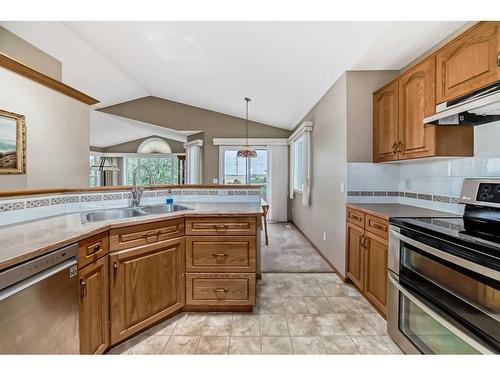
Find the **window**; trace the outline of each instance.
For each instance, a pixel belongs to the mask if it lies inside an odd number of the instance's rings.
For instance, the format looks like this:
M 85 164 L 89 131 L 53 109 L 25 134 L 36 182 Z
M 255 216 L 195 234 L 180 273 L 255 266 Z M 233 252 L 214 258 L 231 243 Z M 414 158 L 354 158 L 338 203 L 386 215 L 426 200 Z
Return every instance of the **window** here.
M 294 181 L 293 182 L 293 186 L 294 190 L 301 191 L 301 193 L 304 189 L 304 156 L 304 135 L 303 135 L 293 142 L 293 155 L 294 159 L 293 164 L 294 169 L 293 172 Z
M 99 172 L 91 167 L 99 164 L 99 157 L 95 155 L 91 154 L 90 156 L 89 154 L 89 186 L 91 187 L 95 187 L 99 186 Z
M 140 144 L 137 150 L 137 153 L 161 153 L 166 154 L 171 153 L 171 148 L 169 144 L 164 140 L 160 138 L 154 137 L 145 140 Z
M 128 157 L 124 158 L 124 183 L 127 185 L 132 185 L 134 171 L 137 166 L 142 165 L 148 168 L 152 173 L 156 184 L 178 184 L 178 160 L 177 156 L 171 156 L 167 157 L 163 155 L 157 157 L 153 156 L 149 157 Z M 148 174 L 143 170 L 137 175 L 137 184 L 148 184 L 149 180 Z

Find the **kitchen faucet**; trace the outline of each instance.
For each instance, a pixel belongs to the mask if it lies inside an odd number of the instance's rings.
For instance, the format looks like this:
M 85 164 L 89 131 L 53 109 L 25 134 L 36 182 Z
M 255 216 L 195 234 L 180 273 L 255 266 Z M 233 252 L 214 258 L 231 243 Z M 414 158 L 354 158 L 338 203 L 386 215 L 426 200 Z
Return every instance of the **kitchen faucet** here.
M 136 207 L 140 205 L 140 203 L 144 189 L 144 187 L 142 186 L 137 186 L 137 181 L 136 183 L 137 176 L 137 172 L 140 172 L 141 167 L 142 168 L 148 173 L 149 181 L 149 185 L 152 185 L 151 186 L 155 184 L 154 178 L 152 173 L 148 167 L 142 165 L 138 165 L 134 170 L 133 175 L 133 184 L 131 189 L 132 201 L 132 207 Z

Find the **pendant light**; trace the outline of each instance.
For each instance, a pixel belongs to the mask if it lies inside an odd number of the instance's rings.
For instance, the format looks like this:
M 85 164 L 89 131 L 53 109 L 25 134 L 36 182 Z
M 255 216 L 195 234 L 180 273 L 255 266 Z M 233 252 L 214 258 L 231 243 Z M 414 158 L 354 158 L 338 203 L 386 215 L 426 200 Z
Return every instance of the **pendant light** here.
M 246 141 L 245 146 L 242 147 L 237 153 L 237 157 L 244 158 L 255 158 L 257 155 L 256 151 L 251 147 L 248 144 L 248 110 L 249 102 L 252 100 L 249 98 L 243 98 L 246 102 Z

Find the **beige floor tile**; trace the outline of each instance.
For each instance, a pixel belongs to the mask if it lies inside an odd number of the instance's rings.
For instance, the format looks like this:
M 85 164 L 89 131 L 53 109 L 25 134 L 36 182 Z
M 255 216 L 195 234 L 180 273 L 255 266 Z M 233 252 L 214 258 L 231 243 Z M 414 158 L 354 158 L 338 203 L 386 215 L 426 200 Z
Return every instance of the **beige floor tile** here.
M 328 301 L 331 306 L 334 313 L 342 313 L 346 314 L 353 313 L 355 309 L 355 308 L 352 302 L 351 297 L 343 296 L 345 297 L 327 297 Z
M 364 314 L 364 316 L 371 326 L 377 335 L 387 335 L 387 323 L 385 319 L 378 313 L 374 313 L 372 314 Z
M 254 314 L 251 313 L 247 314 L 234 314 L 233 317 L 231 336 L 260 336 L 260 329 L 259 314 Z
M 354 343 L 362 355 L 363 354 L 393 354 L 389 348 L 386 344 L 383 336 L 351 336 Z
M 143 332 L 143 334 L 147 335 L 151 335 L 170 336 L 173 332 L 178 322 L 182 317 L 182 314 L 179 314 L 158 324 Z
M 312 275 L 307 274 L 303 274 L 298 277 L 302 296 L 308 296 L 315 297 L 324 296 L 323 292 L 316 278 Z
M 344 284 L 340 284 L 342 289 L 344 290 L 344 294 L 347 296 L 354 297 L 362 296 L 361 295 L 357 289 L 352 285 L 347 283 L 342 283 Z
M 376 335 L 375 331 L 372 327 L 370 322 L 367 320 L 363 314 L 337 314 L 343 321 L 342 323 L 346 328 L 349 335 Z
M 266 336 L 289 336 L 289 333 L 286 319 L 284 315 L 278 314 L 260 314 L 260 325 L 261 335 Z
M 331 313 L 334 312 L 332 307 L 328 301 L 327 297 L 304 297 L 305 300 L 311 314 Z
M 274 273 L 262 273 L 261 276 L 262 277 L 261 280 L 266 283 L 276 283 L 276 274 Z
M 274 283 L 270 284 L 265 283 L 257 285 L 257 290 L 258 296 L 263 297 L 281 296 L 280 295 L 279 290 L 277 285 Z
M 185 315 L 178 321 L 177 325 L 174 330 L 173 335 L 178 336 L 197 336 L 201 335 L 203 330 L 207 314 L 192 314 L 190 313 Z
M 231 332 L 232 320 L 232 314 L 208 314 L 204 323 L 203 331 L 202 332 L 202 336 L 230 336 Z
M 345 324 L 344 317 L 337 314 L 318 314 L 313 316 L 313 318 L 317 331 L 320 336 L 346 335 L 348 332 Z
M 358 313 L 377 313 L 377 312 L 373 306 L 362 296 L 356 296 L 354 297 L 348 297 L 352 299 L 351 300 L 353 306 L 353 310 L 351 311 Z
M 129 354 L 134 346 L 139 343 L 146 337 L 148 336 L 141 334 L 136 336 L 135 336 L 125 341 L 111 349 L 107 354 L 115 355 L 122 354 Z
M 261 341 L 260 337 L 252 337 L 234 336 L 230 338 L 230 343 L 229 354 L 245 355 L 248 354 L 261 354 Z
M 200 337 L 198 336 L 171 336 L 169 341 L 164 350 L 164 354 L 195 354 L 196 350 Z
M 326 352 L 320 337 L 292 337 L 292 342 L 294 354 L 325 354 Z
M 315 336 L 319 334 L 316 324 L 311 314 L 295 314 L 291 315 L 286 315 L 286 319 L 288 324 L 289 330 L 291 336 Z
M 227 354 L 229 349 L 229 342 L 230 338 L 226 337 L 202 336 L 198 344 L 196 352 L 198 354 Z
M 305 300 L 304 297 L 283 297 L 282 299 L 282 303 L 285 314 L 307 314 L 309 313 L 309 309 Z
M 381 337 L 389 348 L 393 354 L 404 354 L 404 353 L 394 341 L 388 336 L 381 336 Z
M 283 283 L 278 283 L 279 293 L 282 298 L 287 297 L 302 296 L 302 287 L 300 283 L 298 282 L 285 282 Z
M 314 276 L 320 285 L 323 284 L 331 283 L 335 283 L 339 284 L 343 283 L 341 279 L 339 278 L 337 274 L 333 273 L 320 273 L 318 274 L 314 274 Z
M 143 339 L 132 348 L 131 354 L 162 354 L 169 340 L 169 336 L 154 335 L 152 336 L 144 336 Z
M 284 308 L 282 304 L 281 299 L 279 296 L 275 296 L 271 297 L 260 297 L 258 300 L 258 309 L 259 313 L 272 313 L 283 314 L 284 312 Z
M 262 354 L 293 354 L 293 349 L 290 337 L 266 337 L 261 337 L 262 350 Z
M 349 335 L 342 335 L 340 336 L 325 336 L 321 337 L 327 354 L 360 354 L 357 348 Z
M 346 290 L 342 287 L 344 286 L 343 284 L 335 283 L 322 283 L 324 284 L 320 284 L 320 286 L 325 296 L 330 297 L 347 297 Z

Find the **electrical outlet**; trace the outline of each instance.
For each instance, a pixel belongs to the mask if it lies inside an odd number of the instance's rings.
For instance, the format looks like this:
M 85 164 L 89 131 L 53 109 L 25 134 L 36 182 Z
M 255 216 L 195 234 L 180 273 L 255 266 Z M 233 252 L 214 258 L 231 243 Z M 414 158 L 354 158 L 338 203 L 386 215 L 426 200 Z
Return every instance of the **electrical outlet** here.
M 211 183 L 215 184 L 218 184 L 218 179 L 217 178 L 213 178 L 213 182 Z
M 340 185 L 340 192 L 343 193 L 345 192 L 345 186 L 344 182 L 341 182 Z
M 325 241 L 326 243 L 327 239 L 327 234 L 325 231 L 323 234 L 323 241 Z
M 411 185 L 411 179 L 407 178 L 406 180 L 405 178 L 405 189 L 407 190 L 411 190 L 412 186 L 411 187 L 412 183 Z

